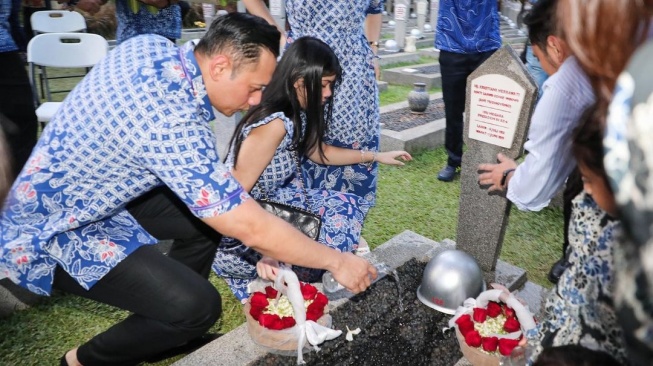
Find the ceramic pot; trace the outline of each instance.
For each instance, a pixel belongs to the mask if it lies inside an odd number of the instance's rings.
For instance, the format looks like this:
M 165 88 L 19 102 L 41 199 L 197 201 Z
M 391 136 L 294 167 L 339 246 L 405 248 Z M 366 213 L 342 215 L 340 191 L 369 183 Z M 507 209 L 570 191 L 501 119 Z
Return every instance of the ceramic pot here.
M 409 92 L 408 96 L 408 100 L 409 108 L 411 112 L 418 113 L 424 113 L 428 106 L 430 101 L 429 93 L 426 90 L 426 83 L 416 82 L 413 90 Z

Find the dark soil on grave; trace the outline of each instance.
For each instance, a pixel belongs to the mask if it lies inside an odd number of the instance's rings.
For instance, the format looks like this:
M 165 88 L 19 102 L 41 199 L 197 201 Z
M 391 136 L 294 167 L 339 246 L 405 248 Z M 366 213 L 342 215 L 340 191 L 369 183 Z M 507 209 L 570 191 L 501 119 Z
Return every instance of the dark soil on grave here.
M 398 132 L 425 124 L 445 117 L 444 104 L 442 99 L 436 99 L 430 101 L 429 105 L 424 113 L 420 114 L 412 113 L 409 108 L 405 108 L 394 111 L 381 114 L 380 119 L 383 129 L 387 129 Z
M 377 282 L 367 291 L 354 297 L 331 313 L 334 328 L 343 330 L 343 334 L 334 340 L 323 343 L 319 352 L 311 352 L 303 355 L 307 365 L 322 365 L 326 366 L 343 365 L 372 365 L 376 366 L 391 365 L 421 365 L 452 366 L 462 357 L 454 332 L 443 333 L 442 329 L 446 326 L 450 316 L 436 311 L 422 304 L 416 297 L 416 290 L 421 281 L 425 264 L 414 259 L 401 266 L 398 270 L 402 291 L 401 295 L 404 311 L 399 310 L 397 295 L 397 284 L 392 276 L 388 276 Z M 269 354 L 249 365 L 267 366 L 276 365 L 296 365 L 296 354 L 289 356 Z M 352 330 L 358 327 L 362 330 L 351 343 L 345 340 L 346 325 Z

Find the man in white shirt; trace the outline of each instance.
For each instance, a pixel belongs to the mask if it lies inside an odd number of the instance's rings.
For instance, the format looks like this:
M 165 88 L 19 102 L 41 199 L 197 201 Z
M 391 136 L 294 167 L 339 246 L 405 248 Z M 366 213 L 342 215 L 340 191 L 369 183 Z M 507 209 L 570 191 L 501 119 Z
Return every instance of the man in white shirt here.
M 498 164 L 480 164 L 479 184 L 489 187 L 489 191 L 506 191 L 506 197 L 522 211 L 538 211 L 547 206 L 552 198 L 560 189 L 575 168 L 576 163 L 571 153 L 571 135 L 582 112 L 593 103 L 595 98 L 589 81 L 563 39 L 556 35 L 555 22 L 555 14 L 556 0 L 541 0 L 535 5 L 525 21 L 529 28 L 529 34 L 535 55 L 540 61 L 543 69 L 551 76 L 543 85 L 543 93 L 533 115 L 525 148 L 529 153 L 521 165 L 502 154 L 497 154 Z M 581 189 L 575 184 L 568 184 L 565 193 L 565 243 L 563 249 L 563 258 L 555 264 L 548 277 L 553 283 L 566 268 L 564 254 L 568 245 L 566 229 L 571 213 L 571 200 Z

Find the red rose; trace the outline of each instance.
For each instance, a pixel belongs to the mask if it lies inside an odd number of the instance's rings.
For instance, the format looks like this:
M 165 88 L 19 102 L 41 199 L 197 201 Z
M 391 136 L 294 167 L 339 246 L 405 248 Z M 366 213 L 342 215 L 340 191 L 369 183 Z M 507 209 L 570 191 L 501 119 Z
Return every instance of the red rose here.
M 519 340 L 513 339 L 501 338 L 498 342 L 498 348 L 501 355 L 508 356 L 512 353 L 513 349 L 518 346 L 519 342 Z
M 470 315 L 468 314 L 464 314 L 462 315 L 456 319 L 455 323 L 459 325 L 462 323 L 467 322 L 471 322 L 472 320 Z
M 487 313 L 489 317 L 495 318 L 503 312 L 502 308 L 500 304 L 496 302 L 490 301 L 487 306 Z
M 504 324 L 503 329 L 507 332 L 511 333 L 520 330 L 521 327 L 519 321 L 515 318 L 508 318 Z
M 492 352 L 496 351 L 498 344 L 499 341 L 497 337 L 483 337 L 481 342 L 482 342 L 483 351 L 484 350 L 488 352 Z
M 260 292 L 255 292 L 252 296 L 250 303 L 252 308 L 263 308 L 263 309 L 267 307 L 269 303 L 266 295 Z
M 504 309 L 504 313 L 507 318 L 512 318 L 516 317 L 516 315 L 515 311 L 511 308 L 507 306 L 505 306 Z
M 300 281 L 300 286 L 301 290 L 304 300 L 309 300 L 314 299 L 318 291 L 316 287 L 310 284 L 306 283 L 301 283 Z
M 307 309 L 306 316 L 306 320 L 308 320 L 317 321 L 323 314 L 323 310 L 321 310 L 315 307 L 310 307 L 310 305 Z
M 320 302 L 321 303 L 318 303 L 314 301 L 315 302 L 313 302 L 307 306 L 306 311 L 313 311 L 316 313 L 324 313 L 324 311 L 325 305 Z
M 483 308 L 473 308 L 473 320 L 478 323 L 484 323 L 487 317 L 487 310 Z
M 319 292 L 316 296 L 312 304 L 316 304 L 323 307 L 321 308 L 324 308 L 328 303 L 328 299 L 323 293 Z
M 281 318 L 282 327 L 284 327 L 281 329 L 285 329 L 293 327 L 296 323 L 295 319 L 292 317 L 285 317 Z
M 259 317 L 262 313 L 265 308 L 259 307 L 252 307 L 254 306 L 250 307 L 250 314 L 254 320 L 259 320 Z
M 283 325 L 279 316 L 275 314 L 261 314 L 258 321 L 260 325 L 266 328 L 275 330 L 279 330 L 283 329 Z
M 270 286 L 266 286 L 265 291 L 266 296 L 271 299 L 275 299 L 278 293 L 278 291 L 272 287 Z
M 468 332 L 474 331 L 474 325 L 473 321 L 469 320 L 470 321 L 463 322 L 459 324 L 458 325 L 459 330 L 462 335 L 465 336 L 466 336 Z
M 482 342 L 482 338 L 479 332 L 474 330 L 469 332 L 465 335 L 465 341 L 468 346 L 473 347 L 477 347 L 481 346 Z

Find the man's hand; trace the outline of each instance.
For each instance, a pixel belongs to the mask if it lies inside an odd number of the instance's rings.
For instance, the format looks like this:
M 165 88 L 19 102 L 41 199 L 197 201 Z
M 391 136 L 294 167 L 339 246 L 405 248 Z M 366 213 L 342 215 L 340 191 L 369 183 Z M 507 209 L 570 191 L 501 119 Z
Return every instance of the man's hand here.
M 355 294 L 366 290 L 370 285 L 373 280 L 377 278 L 378 274 L 376 269 L 365 259 L 348 252 L 346 253 L 342 253 L 343 259 L 342 264 L 336 269 L 332 269 L 331 271 L 335 280 L 342 285 L 349 291 Z
M 266 280 L 275 280 L 277 274 L 279 270 L 279 262 L 271 257 L 263 256 L 256 265 L 258 276 Z
M 479 165 L 478 170 L 481 172 L 478 177 L 479 184 L 483 186 L 488 186 L 488 191 L 503 191 L 505 187 L 501 185 L 504 172 L 509 169 L 514 169 L 517 167 L 517 163 L 512 159 L 500 153 L 497 156 L 498 164 L 483 164 Z
M 64 5 L 63 8 L 71 11 L 77 8 L 92 15 L 96 13 L 100 10 L 101 6 L 105 4 L 107 1 L 99 0 L 79 0 L 75 6 L 68 6 L 67 1 L 63 0 L 57 0 L 59 3 Z

